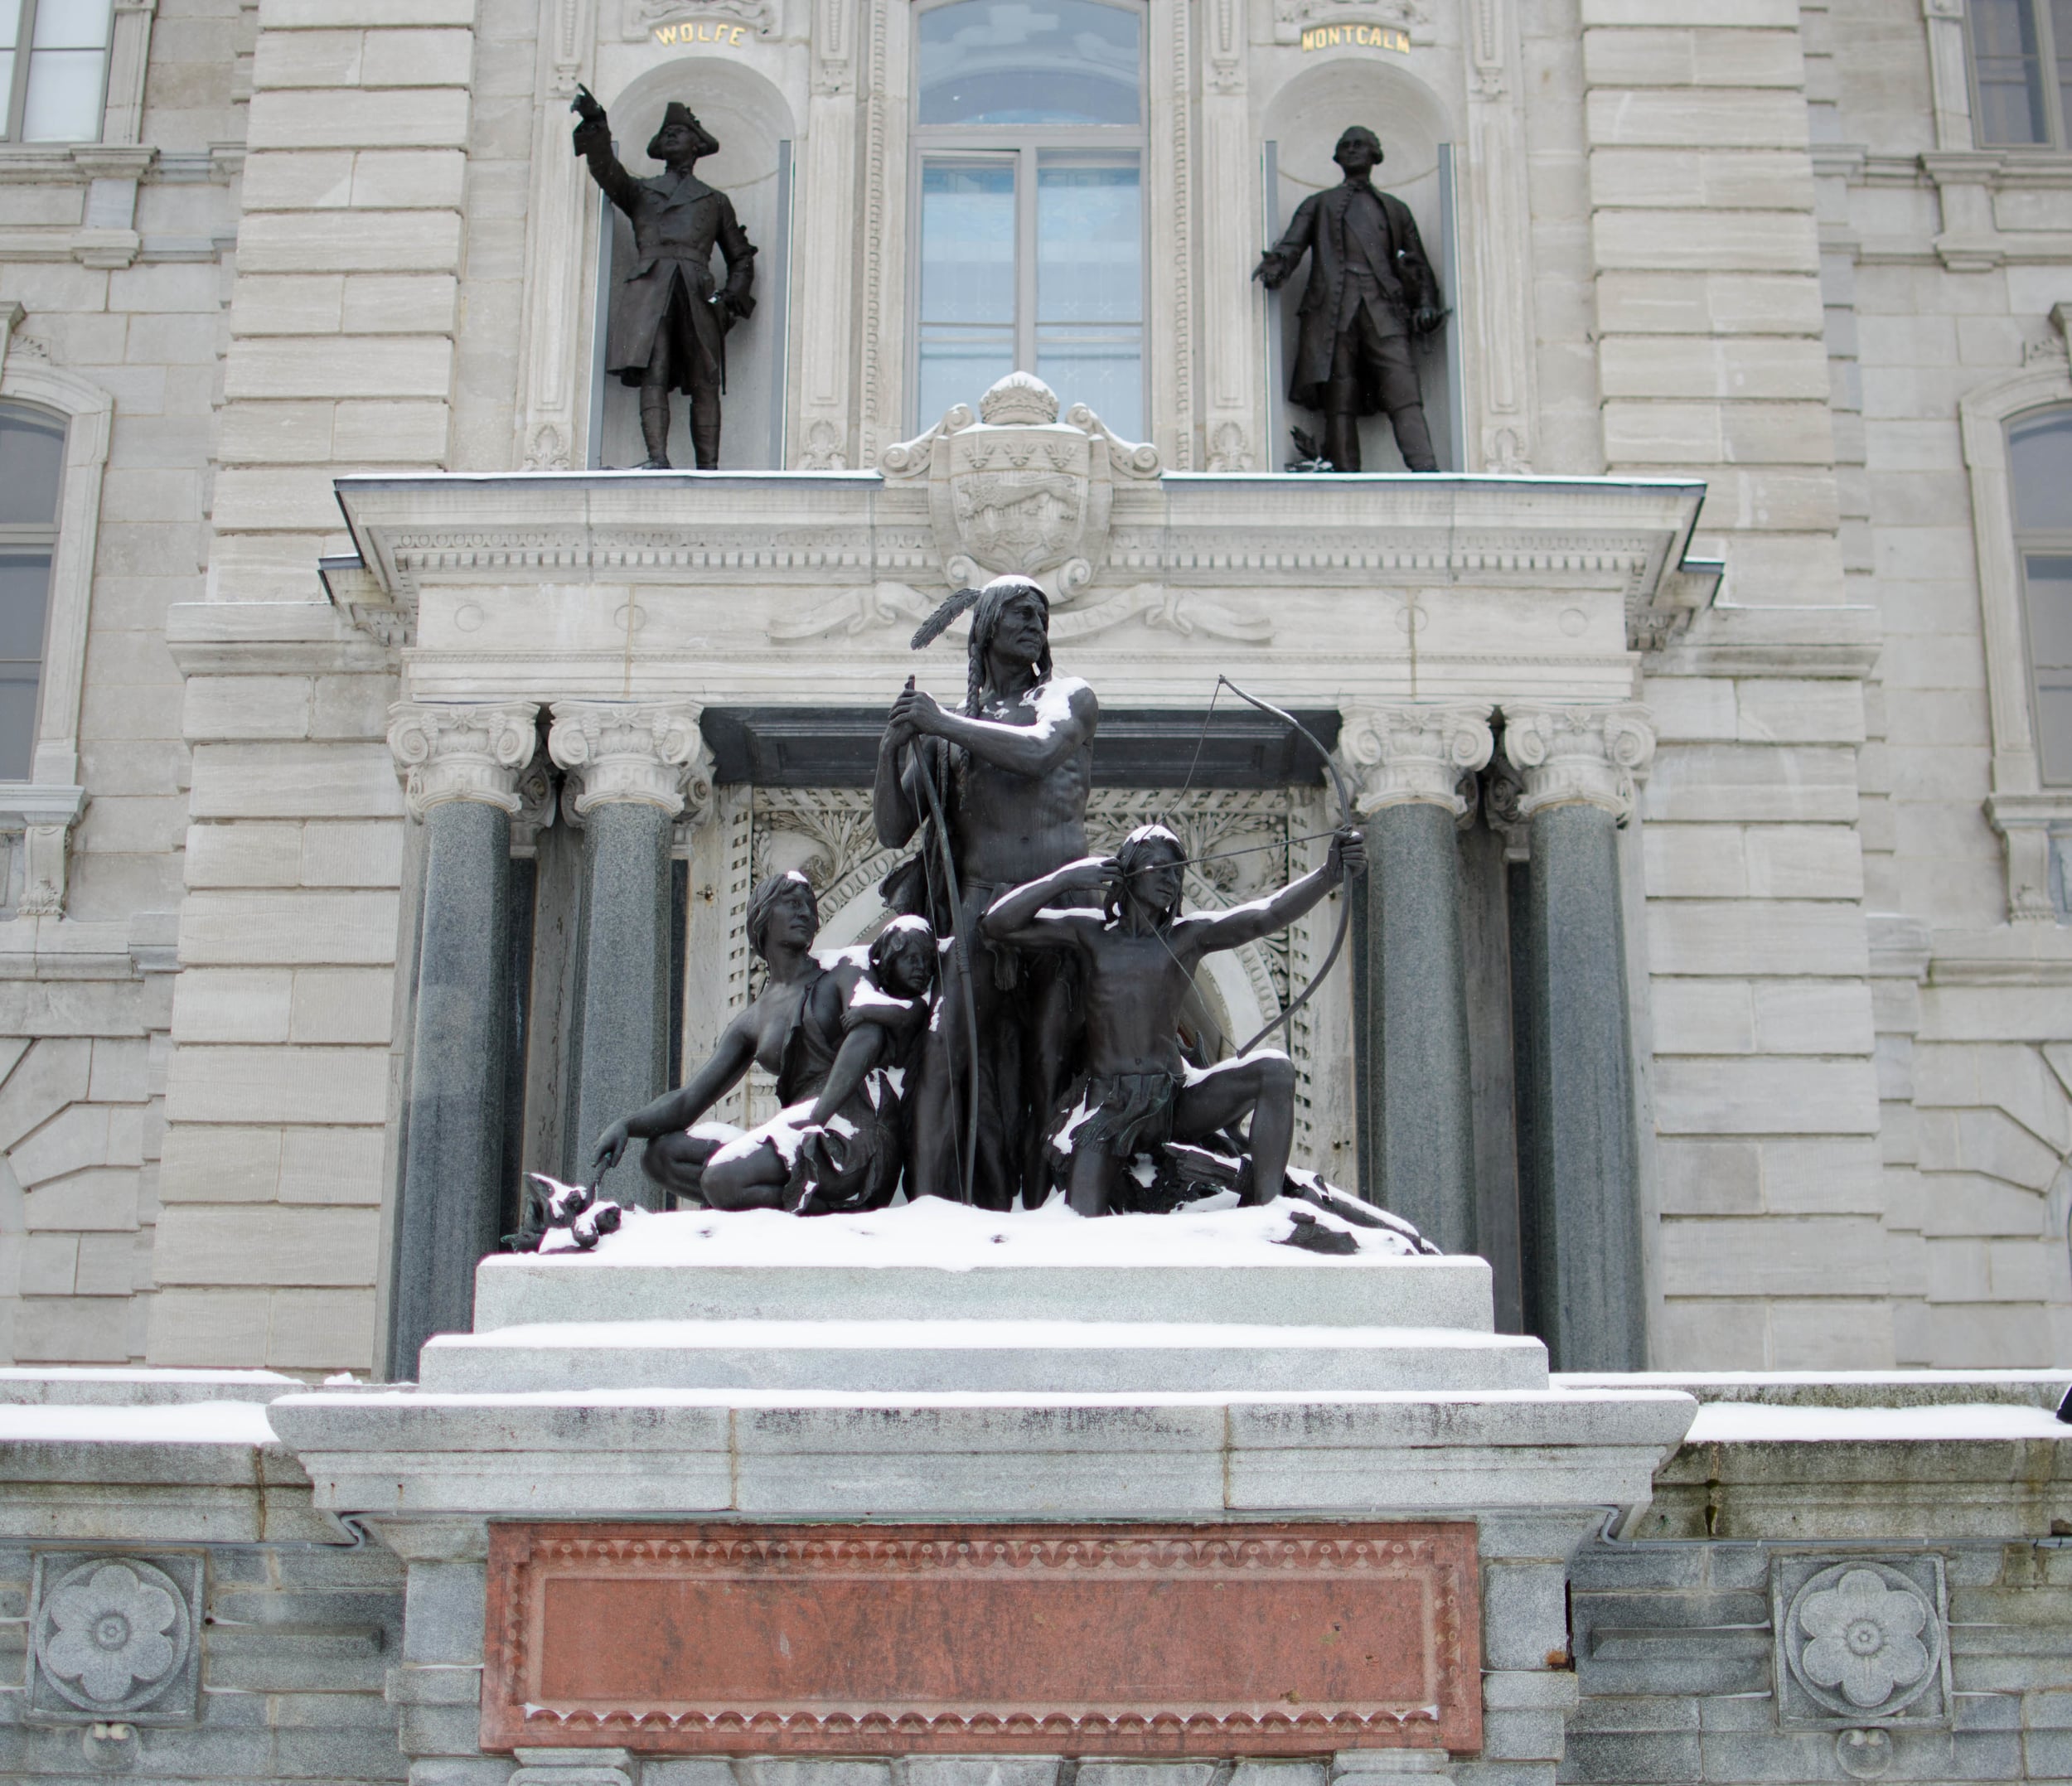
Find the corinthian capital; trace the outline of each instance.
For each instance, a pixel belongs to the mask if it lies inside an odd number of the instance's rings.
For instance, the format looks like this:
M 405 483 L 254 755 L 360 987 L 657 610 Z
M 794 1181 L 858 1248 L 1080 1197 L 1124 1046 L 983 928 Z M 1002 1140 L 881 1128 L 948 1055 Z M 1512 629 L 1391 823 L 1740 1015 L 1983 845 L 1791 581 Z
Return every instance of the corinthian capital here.
M 579 816 L 603 803 L 627 802 L 658 806 L 673 817 L 685 814 L 688 804 L 695 816 L 709 802 L 711 762 L 700 729 L 700 707 L 690 703 L 651 704 L 565 701 L 554 703 L 549 743 L 549 756 L 576 782 L 574 807 Z
M 1519 703 L 1504 705 L 1505 755 L 1523 777 L 1523 791 L 1518 806 L 1521 816 L 1527 817 L 1542 808 L 1563 804 L 1588 804 L 1609 811 L 1623 825 L 1634 808 L 1636 773 L 1644 771 L 1656 748 L 1656 733 L 1647 708 L 1638 704 L 1590 704 L 1558 705 Z
M 1339 743 L 1340 762 L 1355 786 L 1355 804 L 1364 816 L 1391 806 L 1416 803 L 1444 806 L 1458 818 L 1469 810 L 1469 802 L 1460 791 L 1462 779 L 1488 765 L 1493 748 L 1488 704 L 1404 704 L 1354 707 L 1345 711 Z
M 452 801 L 471 801 L 494 806 L 511 814 L 519 811 L 516 781 L 535 753 L 537 707 L 530 702 L 438 704 L 397 702 L 390 707 L 388 740 L 404 780 L 406 804 L 412 815 L 421 819 L 433 807 Z

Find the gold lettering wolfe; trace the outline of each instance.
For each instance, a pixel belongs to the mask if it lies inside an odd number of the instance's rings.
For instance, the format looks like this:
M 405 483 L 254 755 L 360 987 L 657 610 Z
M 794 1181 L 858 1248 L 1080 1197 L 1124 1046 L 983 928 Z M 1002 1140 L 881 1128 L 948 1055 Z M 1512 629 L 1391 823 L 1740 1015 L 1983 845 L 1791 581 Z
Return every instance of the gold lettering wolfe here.
M 658 44 L 667 46 L 692 46 L 705 43 L 715 46 L 738 47 L 743 45 L 748 27 L 743 25 L 726 25 L 714 22 L 696 23 L 688 22 L 681 24 L 654 27 L 653 36 Z

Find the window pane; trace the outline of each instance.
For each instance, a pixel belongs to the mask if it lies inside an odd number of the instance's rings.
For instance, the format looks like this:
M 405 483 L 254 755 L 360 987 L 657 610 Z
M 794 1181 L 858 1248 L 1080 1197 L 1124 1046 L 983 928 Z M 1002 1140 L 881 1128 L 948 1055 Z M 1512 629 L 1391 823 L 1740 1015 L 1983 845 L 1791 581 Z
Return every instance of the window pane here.
M 32 771 L 36 706 L 50 564 L 48 553 L 0 553 L 0 780 L 27 780 Z
M 2025 564 L 2031 650 L 2036 679 L 2038 739 L 2043 780 L 2055 785 L 2072 784 L 2072 555 L 2028 554 Z
M 94 141 L 101 135 L 103 116 L 103 68 L 105 55 L 99 50 L 34 51 L 31 55 L 22 133 L 24 142 Z
M 1062 155 L 1043 157 L 1038 174 L 1037 375 L 1058 393 L 1062 403 L 1085 402 L 1116 432 L 1132 439 L 1142 437 L 1142 233 L 1140 171 L 1136 159 L 1097 161 Z
M 0 50 L 11 49 L 17 43 L 20 8 L 23 0 L 0 0 Z
M 1058 394 L 1062 406 L 1083 401 L 1117 434 L 1131 441 L 1144 438 L 1141 330 L 1052 330 L 1039 331 L 1035 374 Z
M 65 430 L 57 421 L 18 409 L 0 408 L 0 525 L 52 525 L 56 522 Z
M 924 323 L 962 322 L 1009 325 L 1014 322 L 1015 196 L 1014 166 L 1009 162 L 963 163 L 931 162 L 923 168 L 920 313 Z
M 2009 448 L 2016 524 L 2022 531 L 2072 530 L 2072 409 L 2060 409 L 2016 421 L 2009 428 Z
M 1045 156 L 1038 172 L 1038 324 L 1141 321 L 1142 286 L 1140 173 L 1134 157 L 1126 163 L 1089 164 Z
M 1975 133 L 1980 145 L 2020 145 L 2046 142 L 2047 122 L 2033 0 L 1971 0 L 1970 14 L 1973 58 L 1980 105 Z
M 1134 7 L 1105 5 L 1092 0 L 960 0 L 923 13 L 918 24 L 918 122 L 922 124 L 1137 124 L 1140 121 L 1140 12 Z
M 32 41 L 35 49 L 103 49 L 107 46 L 113 0 L 38 0 Z
M 943 328 L 923 326 L 920 336 L 918 412 L 922 423 L 932 424 L 952 405 L 961 402 L 975 409 L 980 398 L 992 384 L 1014 370 L 1012 329 Z

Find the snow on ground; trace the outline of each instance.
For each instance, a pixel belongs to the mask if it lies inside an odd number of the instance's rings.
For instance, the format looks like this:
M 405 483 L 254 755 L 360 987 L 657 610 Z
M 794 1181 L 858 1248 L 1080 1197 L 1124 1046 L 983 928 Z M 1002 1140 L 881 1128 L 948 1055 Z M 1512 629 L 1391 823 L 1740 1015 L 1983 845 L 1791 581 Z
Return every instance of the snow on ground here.
M 1747 1402 L 1711 1402 L 1702 1405 L 1685 1440 L 1687 1444 L 1828 1441 L 2072 1440 L 2072 1426 L 2058 1421 L 2052 1411 L 2041 1408 L 1982 1403 L 1906 1407 L 1778 1406 Z
M 873 1214 L 803 1218 L 774 1211 L 654 1212 L 628 1211 L 622 1227 L 588 1254 L 566 1253 L 572 1266 L 920 1266 L 959 1271 L 1001 1266 L 1111 1267 L 1126 1266 L 1363 1268 L 1461 1263 L 1395 1256 L 1385 1231 L 1351 1227 L 1307 1203 L 1285 1199 L 1261 1207 L 1170 1214 L 1082 1217 L 1057 1198 L 1040 1210 L 999 1213 L 929 1198 Z M 1284 1245 L 1296 1211 L 1358 1236 L 1362 1251 L 1350 1256 L 1327 1256 Z M 565 1256 L 559 1251 L 509 1257 L 508 1263 L 525 1266 Z

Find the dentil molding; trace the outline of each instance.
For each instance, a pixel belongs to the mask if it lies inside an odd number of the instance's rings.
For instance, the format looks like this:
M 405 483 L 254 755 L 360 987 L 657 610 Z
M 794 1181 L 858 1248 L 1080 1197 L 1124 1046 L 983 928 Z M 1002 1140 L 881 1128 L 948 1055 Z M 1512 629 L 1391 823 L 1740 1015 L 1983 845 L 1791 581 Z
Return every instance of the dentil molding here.
M 703 816 L 712 799 L 712 759 L 700 728 L 700 707 L 687 702 L 652 704 L 564 701 L 554 704 L 548 748 L 553 761 L 580 783 L 571 803 L 579 816 L 604 802 L 633 802 L 658 806 L 672 817 Z
M 443 704 L 398 703 L 390 706 L 388 741 L 404 779 L 406 805 L 413 816 L 423 819 L 432 807 L 453 801 L 475 801 L 516 815 L 521 805 L 516 783 L 535 753 L 537 706 L 521 702 Z
M 1470 802 L 1461 785 L 1489 762 L 1494 748 L 1489 704 L 1402 704 L 1347 709 L 1340 736 L 1340 758 L 1355 787 L 1355 805 L 1363 816 L 1395 805 L 1419 803 L 1444 806 L 1458 818 L 1468 811 Z
M 1528 819 L 1541 809 L 1563 804 L 1587 804 L 1610 812 L 1622 825 L 1631 816 L 1636 799 L 1636 776 L 1644 772 L 1656 749 L 1656 732 L 1648 709 L 1638 704 L 1556 705 L 1506 703 L 1503 709 L 1505 757 L 1521 772 L 1524 788 L 1517 806 L 1521 817 Z

